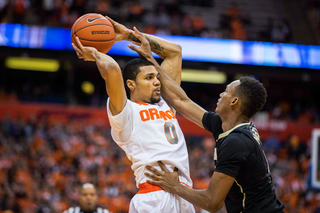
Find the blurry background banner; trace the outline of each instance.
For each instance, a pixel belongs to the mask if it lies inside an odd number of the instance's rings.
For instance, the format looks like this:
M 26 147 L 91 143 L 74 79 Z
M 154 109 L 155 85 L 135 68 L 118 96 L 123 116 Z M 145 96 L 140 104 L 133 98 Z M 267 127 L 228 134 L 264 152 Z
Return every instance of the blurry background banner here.
M 244 41 L 225 39 L 202 38 L 182 36 L 162 35 L 157 35 L 163 38 L 170 41 L 181 45 L 182 49 L 183 60 L 209 62 L 270 66 L 301 68 L 320 69 L 320 46 L 277 43 L 268 42 Z M 73 50 L 71 44 L 71 33 L 70 29 L 55 28 L 2 23 L 0 26 L 0 45 L 5 46 L 14 47 L 35 48 L 53 50 Z M 138 55 L 126 46 L 132 42 L 117 42 L 112 48 L 108 54 L 112 55 L 131 56 L 136 56 Z

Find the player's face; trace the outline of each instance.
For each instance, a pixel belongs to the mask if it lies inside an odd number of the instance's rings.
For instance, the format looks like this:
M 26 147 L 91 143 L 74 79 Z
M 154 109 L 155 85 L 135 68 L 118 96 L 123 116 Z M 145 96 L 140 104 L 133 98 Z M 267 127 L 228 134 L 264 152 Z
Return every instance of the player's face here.
M 81 209 L 83 209 L 85 211 L 94 211 L 96 207 L 98 199 L 98 197 L 95 188 L 91 187 L 86 187 L 88 188 L 82 188 L 79 202 L 80 204 Z
M 135 80 L 136 86 L 135 90 L 136 96 L 136 101 L 138 102 L 155 103 L 159 102 L 160 98 L 160 87 L 159 74 L 155 67 L 150 65 L 151 66 L 146 66 L 140 67 L 141 72 L 136 76 L 136 82 Z
M 220 98 L 218 100 L 216 110 L 215 110 L 217 114 L 221 117 L 230 112 L 232 102 L 234 99 L 234 94 L 236 86 L 237 86 L 241 83 L 239 82 L 241 81 L 237 80 L 232 82 L 226 87 L 225 91 L 220 94 Z

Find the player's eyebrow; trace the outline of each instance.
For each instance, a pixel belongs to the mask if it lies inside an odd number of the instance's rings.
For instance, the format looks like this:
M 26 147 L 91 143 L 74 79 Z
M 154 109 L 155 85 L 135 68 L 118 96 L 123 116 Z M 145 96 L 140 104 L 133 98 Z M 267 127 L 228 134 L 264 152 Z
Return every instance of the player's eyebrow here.
M 155 73 L 153 72 L 151 73 L 147 73 L 146 76 L 150 76 L 159 75 L 159 73 Z

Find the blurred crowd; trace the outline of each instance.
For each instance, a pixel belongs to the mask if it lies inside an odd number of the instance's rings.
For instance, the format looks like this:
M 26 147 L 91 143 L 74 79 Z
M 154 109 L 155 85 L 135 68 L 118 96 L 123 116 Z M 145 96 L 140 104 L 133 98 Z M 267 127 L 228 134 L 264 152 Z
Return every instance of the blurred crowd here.
M 277 23 L 270 17 L 265 28 L 257 32 L 248 31 L 253 24 L 252 19 L 245 3 L 241 4 L 240 6 L 236 3 L 232 3 L 227 7 L 226 11 L 220 11 L 215 15 L 220 16 L 218 26 L 213 30 L 205 23 L 211 20 L 205 19 L 201 13 L 189 14 L 182 8 L 186 6 L 193 6 L 210 8 L 214 7 L 214 0 L 208 0 L 195 1 L 187 0 L 176 0 L 168 2 L 159 0 L 154 1 L 152 9 L 147 9 L 142 3 L 137 0 L 133 1 L 115 0 L 95 0 L 91 1 L 85 0 L 2 0 L 0 3 L 0 21 L 3 22 L 29 24 L 60 27 L 71 28 L 74 22 L 82 15 L 91 12 L 107 15 L 130 28 L 136 26 L 144 32 L 152 34 L 182 35 L 187 36 L 196 36 L 214 38 L 225 38 L 245 40 L 256 40 L 280 42 L 287 42 L 291 41 L 292 31 L 288 21 L 286 19 L 281 23 Z
M 320 42 L 320 1 L 318 0 L 309 0 L 311 1 L 304 0 L 305 6 L 307 10 L 308 15 L 310 20 L 310 22 L 318 37 L 318 42 Z
M 15 213 L 44 213 L 51 212 L 56 213 L 61 212 L 71 206 L 77 205 L 80 185 L 87 182 L 93 183 L 98 188 L 100 205 L 115 213 L 127 212 L 130 200 L 137 191 L 133 174 L 130 168 L 130 163 L 121 149 L 111 140 L 109 128 L 98 124 L 86 124 L 85 120 L 71 119 L 67 123 L 57 122 L 49 122 L 46 116 L 38 117 L 30 115 L 29 119 L 23 121 L 21 118 L 11 119 L 9 115 L 0 122 L 0 212 L 2 213 L 6 210 L 10 210 Z M 310 189 L 308 183 L 310 160 L 310 141 L 301 141 L 297 136 L 291 135 L 286 141 L 280 141 L 275 134 L 271 134 L 263 143 L 270 166 L 274 181 L 276 191 L 279 198 L 286 206 L 285 213 L 320 213 L 320 193 Z M 215 143 L 212 137 L 194 137 L 188 136 L 186 139 L 188 146 L 191 176 L 193 180 L 195 188 L 202 189 L 207 187 L 213 172 L 213 150 Z M 196 212 L 202 212 L 198 207 Z
M 82 105 L 98 107 L 104 107 L 106 102 L 107 97 L 103 87 L 100 95 L 98 91 L 90 95 L 79 92 L 80 93 L 69 98 L 72 102 L 66 102 L 67 97 L 63 95 L 59 93 L 54 93 L 49 85 L 40 85 L 32 87 L 26 84 L 22 86 L 22 91 L 10 90 L 12 91 L 7 90 L 3 87 L 0 87 L 0 102 L 13 103 L 24 103 L 29 102 L 40 103 L 38 102 L 47 103 L 56 103 L 74 105 Z M 262 111 L 267 112 L 269 120 L 287 121 L 291 121 L 306 124 L 320 125 L 320 109 L 314 101 L 308 102 L 288 97 L 288 99 L 277 99 L 273 98 L 268 100 L 265 107 Z M 219 91 L 224 91 L 223 85 L 220 90 L 216 88 L 222 85 L 208 85 L 204 84 L 190 85 L 183 85 L 183 87 L 191 99 L 195 102 L 199 104 L 204 108 L 209 110 L 213 110 L 216 108 L 216 104 L 218 100 L 219 94 L 214 95 Z M 268 92 L 271 96 L 274 92 L 271 87 Z M 64 95 L 68 92 L 62 91 Z

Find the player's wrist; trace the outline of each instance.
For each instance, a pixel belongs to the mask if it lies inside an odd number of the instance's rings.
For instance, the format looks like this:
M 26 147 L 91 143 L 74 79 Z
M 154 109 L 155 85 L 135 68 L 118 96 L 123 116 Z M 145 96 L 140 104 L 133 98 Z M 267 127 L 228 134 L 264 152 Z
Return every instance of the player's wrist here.
M 156 63 L 156 61 L 153 57 L 152 55 L 147 55 L 146 54 L 145 59 L 154 64 Z
M 176 182 L 173 186 L 172 189 L 172 193 L 177 194 L 179 194 L 181 190 L 181 189 L 183 186 L 180 182 Z
M 104 54 L 102 53 L 101 53 L 95 49 L 96 50 L 93 50 L 91 54 L 92 56 L 95 60 L 96 61 L 100 59 L 100 54 Z

